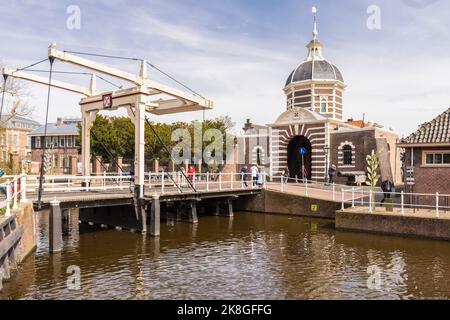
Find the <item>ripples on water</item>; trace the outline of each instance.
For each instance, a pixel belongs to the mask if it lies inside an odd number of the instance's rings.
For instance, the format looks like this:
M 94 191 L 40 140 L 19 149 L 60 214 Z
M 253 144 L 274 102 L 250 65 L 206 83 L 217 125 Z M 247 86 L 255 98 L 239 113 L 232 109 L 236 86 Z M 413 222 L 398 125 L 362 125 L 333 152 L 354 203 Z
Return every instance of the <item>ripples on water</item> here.
M 20 274 L 4 285 L 4 292 L 0 294 L 2 299 L 395 299 L 450 298 L 450 244 L 445 242 L 410 239 L 334 231 L 332 222 L 292 217 L 245 213 L 237 213 L 234 219 L 219 217 L 201 217 L 198 226 L 182 223 L 162 223 L 160 240 L 136 234 L 111 230 L 101 230 L 84 225 L 79 226 L 76 211 L 72 211 L 70 222 L 65 226 L 64 249 L 62 254 L 50 255 L 47 251 L 48 214 L 41 214 L 38 219 L 38 250 L 23 263 Z M 77 291 L 68 290 L 66 269 L 73 264 L 81 267 L 81 289 Z M 368 266 L 376 266 L 381 272 L 381 290 L 368 289 Z

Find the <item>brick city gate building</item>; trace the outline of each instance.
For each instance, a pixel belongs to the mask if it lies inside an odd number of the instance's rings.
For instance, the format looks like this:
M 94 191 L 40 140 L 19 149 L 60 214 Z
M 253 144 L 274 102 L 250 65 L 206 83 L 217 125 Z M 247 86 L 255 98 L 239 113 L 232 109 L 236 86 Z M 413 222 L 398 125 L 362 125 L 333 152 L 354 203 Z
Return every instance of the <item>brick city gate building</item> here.
M 307 57 L 290 73 L 283 90 L 287 100 L 286 109 L 275 122 L 266 126 L 254 125 L 248 119 L 243 129 L 243 133 L 238 139 L 238 144 L 241 148 L 240 153 L 245 158 L 239 163 L 248 165 L 257 164 L 273 177 L 279 177 L 284 170 L 288 169 L 292 178 L 307 178 L 314 181 L 325 181 L 328 169 L 331 164 L 336 165 L 339 176 L 335 182 L 345 183 L 359 177 L 364 181 L 367 166 L 366 156 L 375 150 L 380 158 L 382 180 L 388 178 L 397 183 L 401 183 L 400 158 L 396 150 L 398 135 L 393 129 L 386 129 L 377 124 L 363 121 L 343 121 L 343 95 L 347 86 L 340 70 L 333 64 L 325 59 L 322 53 L 323 45 L 317 38 L 318 33 L 315 19 L 314 18 L 313 39 L 307 46 L 308 50 Z

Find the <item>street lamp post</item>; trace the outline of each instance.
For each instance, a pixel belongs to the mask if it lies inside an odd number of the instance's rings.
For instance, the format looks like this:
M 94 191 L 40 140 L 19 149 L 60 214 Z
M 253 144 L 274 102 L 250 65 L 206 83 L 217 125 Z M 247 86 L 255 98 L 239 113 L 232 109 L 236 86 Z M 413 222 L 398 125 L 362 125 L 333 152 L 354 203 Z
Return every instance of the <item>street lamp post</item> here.
M 325 146 L 323 149 L 323 150 L 325 153 L 326 162 L 325 163 L 325 183 L 328 183 L 329 181 L 328 169 L 329 165 L 328 160 L 329 156 L 329 152 L 331 148 L 329 146 Z

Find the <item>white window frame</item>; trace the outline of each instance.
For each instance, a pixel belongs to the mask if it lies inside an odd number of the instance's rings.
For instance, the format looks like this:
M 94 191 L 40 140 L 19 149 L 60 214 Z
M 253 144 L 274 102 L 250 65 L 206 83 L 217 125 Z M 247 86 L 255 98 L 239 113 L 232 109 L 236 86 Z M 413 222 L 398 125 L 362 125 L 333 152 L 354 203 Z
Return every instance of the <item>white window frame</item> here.
M 434 164 L 436 163 L 431 164 L 427 163 L 427 156 L 430 154 L 436 155 L 437 154 L 442 154 L 442 155 L 446 154 L 450 154 L 450 150 L 428 150 L 426 151 L 422 151 L 422 167 L 445 167 L 443 168 L 449 167 L 450 169 L 450 163 L 446 164 L 448 163 Z

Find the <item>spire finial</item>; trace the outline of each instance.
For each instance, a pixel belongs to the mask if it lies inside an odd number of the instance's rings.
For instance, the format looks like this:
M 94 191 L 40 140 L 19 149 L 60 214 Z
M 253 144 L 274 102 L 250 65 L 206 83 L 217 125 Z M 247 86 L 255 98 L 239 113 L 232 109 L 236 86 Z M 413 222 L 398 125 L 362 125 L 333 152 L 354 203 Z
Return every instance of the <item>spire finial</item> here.
M 313 34 L 313 39 L 316 40 L 317 38 L 318 33 L 317 28 L 317 9 L 314 5 L 312 8 L 313 17 L 314 17 L 313 29 L 312 36 Z

